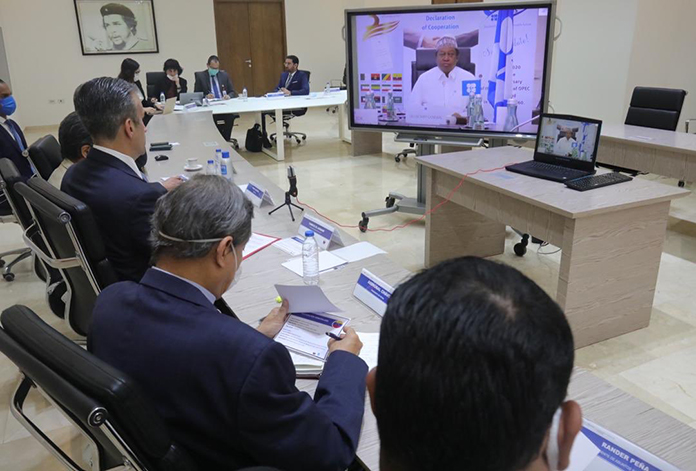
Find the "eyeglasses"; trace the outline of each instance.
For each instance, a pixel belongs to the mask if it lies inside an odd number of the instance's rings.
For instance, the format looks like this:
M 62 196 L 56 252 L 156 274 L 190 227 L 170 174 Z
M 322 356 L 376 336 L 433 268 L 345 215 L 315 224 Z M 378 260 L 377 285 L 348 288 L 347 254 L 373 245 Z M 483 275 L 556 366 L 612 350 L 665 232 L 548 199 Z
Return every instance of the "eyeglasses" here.
M 438 52 L 437 55 L 438 57 L 442 58 L 446 57 L 451 58 L 453 58 L 457 56 L 457 53 L 455 52 Z

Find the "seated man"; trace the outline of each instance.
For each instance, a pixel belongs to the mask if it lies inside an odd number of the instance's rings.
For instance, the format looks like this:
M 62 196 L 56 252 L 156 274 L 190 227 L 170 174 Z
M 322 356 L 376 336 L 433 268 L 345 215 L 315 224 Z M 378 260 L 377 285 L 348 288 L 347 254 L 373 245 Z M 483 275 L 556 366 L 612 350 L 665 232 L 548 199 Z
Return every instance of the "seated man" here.
M 366 365 L 357 355 L 362 345 L 354 330 L 348 327 L 342 341 L 329 340 L 330 354 L 313 399 L 295 387 L 295 369 L 287 349 L 273 340 L 286 318 L 287 302 L 272 311 L 256 329 L 240 321 L 221 298 L 240 273 L 244 248 L 251 235 L 253 206 L 236 185 L 220 176 L 200 175 L 185 183 L 159 200 L 153 218 L 152 238 L 154 267 L 148 270 L 140 283 L 127 282 L 110 285 L 98 296 L 88 342 L 90 351 L 132 377 L 153 398 L 175 441 L 186 447 L 202 470 L 231 470 L 250 465 L 276 466 L 286 471 L 343 470 L 352 462 L 357 446 L 364 408 Z
M 299 70 L 299 58 L 294 55 L 288 55 L 285 60 L 284 64 L 285 70 L 281 75 L 276 91 L 282 91 L 286 96 L 295 95 L 309 95 L 309 78 L 305 72 Z
M 0 158 L 7 158 L 11 160 L 17 168 L 23 178 L 28 179 L 34 174 L 31 164 L 28 158 L 27 145 L 25 138 L 19 125 L 9 117 L 16 111 L 17 105 L 9 85 L 0 79 Z
M 148 268 L 151 252 L 149 241 L 150 219 L 158 198 L 182 182 L 178 177 L 169 179 L 163 183 L 149 183 L 136 164 L 136 159 L 146 153 L 145 144 L 146 127 L 143 123 L 144 110 L 132 84 L 120 79 L 104 77 L 94 79 L 79 86 L 74 94 L 74 103 L 77 114 L 95 142 L 86 159 L 68 169 L 61 185 L 61 190 L 85 203 L 91 210 L 104 241 L 107 256 L 120 279 L 138 281 Z
M 572 154 L 573 150 L 577 148 L 576 132 L 580 129 L 566 127 L 558 125 L 559 134 L 557 141 L 554 147 L 554 154 L 562 156 L 568 156 Z
M 426 111 L 428 115 L 436 115 L 442 117 L 444 123 L 446 119 L 451 117 L 456 118 L 457 124 L 466 124 L 466 110 L 469 98 L 463 91 L 462 82 L 476 80 L 476 77 L 469 72 L 457 66 L 460 53 L 455 39 L 450 37 L 443 37 L 437 42 L 436 53 L 436 60 L 437 66 L 425 72 L 419 77 L 410 94 L 407 111 L 409 118 L 418 121 L 418 116 Z
M 75 163 L 76 163 L 87 157 L 93 143 L 89 133 L 82 123 L 76 112 L 71 112 L 61 123 L 59 127 L 59 140 L 63 159 L 60 164 L 52 173 L 48 181 L 55 187 L 60 189 L 62 181 L 68 169 Z
M 234 88 L 231 80 L 227 72 L 220 69 L 220 62 L 218 56 L 213 55 L 208 58 L 207 65 L 207 70 L 194 73 L 195 79 L 194 92 L 202 92 L 209 99 L 219 99 L 228 100 L 238 96 Z M 218 114 L 213 117 L 222 136 L 226 141 L 230 141 L 235 119 L 239 118 L 239 114 Z
M 571 447 L 582 425 L 581 411 L 577 402 L 565 401 L 574 359 L 574 348 L 571 330 L 562 310 L 542 289 L 515 269 L 498 263 L 472 257 L 465 257 L 446 261 L 418 274 L 397 288 L 389 301 L 381 328 L 378 365 L 368 376 L 368 387 L 381 438 L 380 464 L 382 471 L 470 470 L 520 471 L 564 469 L 568 467 Z

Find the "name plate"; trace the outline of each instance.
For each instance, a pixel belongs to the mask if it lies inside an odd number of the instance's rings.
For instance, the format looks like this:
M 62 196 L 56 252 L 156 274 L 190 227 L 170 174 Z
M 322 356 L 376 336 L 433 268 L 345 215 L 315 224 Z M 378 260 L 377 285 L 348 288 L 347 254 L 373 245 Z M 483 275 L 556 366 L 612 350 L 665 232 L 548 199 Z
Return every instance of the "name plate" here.
M 268 204 L 274 204 L 271 196 L 268 191 L 259 185 L 252 182 L 249 182 L 246 187 L 245 194 L 247 197 L 256 207 L 260 208 L 264 202 Z
M 361 273 L 354 289 L 353 295 L 371 309 L 379 315 L 383 316 L 386 310 L 388 301 L 394 290 L 390 285 L 383 281 L 366 269 L 363 269 Z
M 337 231 L 335 227 L 309 215 L 305 214 L 301 222 L 298 230 L 298 234 L 304 237 L 306 231 L 311 230 L 314 232 L 317 243 L 320 249 L 326 250 L 331 244 L 333 242 L 339 245 L 343 245 L 339 231 Z
M 192 109 L 195 109 L 197 106 L 195 102 L 192 102 L 182 106 L 184 110 L 184 111 L 188 111 Z

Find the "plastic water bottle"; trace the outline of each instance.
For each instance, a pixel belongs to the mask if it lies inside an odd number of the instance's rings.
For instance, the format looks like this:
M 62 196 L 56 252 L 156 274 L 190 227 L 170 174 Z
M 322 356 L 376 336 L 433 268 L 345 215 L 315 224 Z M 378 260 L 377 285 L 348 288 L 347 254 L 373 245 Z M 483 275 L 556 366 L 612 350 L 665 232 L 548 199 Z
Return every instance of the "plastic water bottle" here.
M 217 173 L 216 165 L 214 160 L 210 158 L 207 162 L 207 167 L 206 174 L 209 175 L 216 175 Z
M 166 98 L 164 93 L 163 91 L 160 95 L 160 102 L 163 106 L 165 104 Z
M 305 232 L 305 239 L 302 246 L 303 278 L 304 284 L 309 285 L 319 285 L 319 251 L 317 243 L 314 236 L 314 231 L 309 230 Z
M 248 97 L 248 94 L 247 89 L 248 88 L 244 87 L 242 93 L 242 99 L 243 101 L 247 101 Z
M 330 82 L 326 82 L 326 84 L 324 90 L 324 94 L 327 95 L 330 93 Z
M 472 91 L 469 95 L 469 100 L 467 106 L 467 112 L 468 122 L 469 126 L 473 127 L 473 123 L 475 118 L 475 95 Z
M 483 110 L 482 96 L 478 93 L 475 97 L 475 108 L 474 113 L 475 117 L 473 125 L 473 129 L 478 130 L 484 130 L 485 126 L 485 120 Z
M 225 151 L 221 153 L 222 155 L 220 167 L 220 175 L 226 178 L 232 182 L 233 176 L 232 178 L 231 162 L 229 152 Z
M 516 113 L 517 113 L 517 99 L 508 99 L 507 102 L 507 116 L 504 125 L 504 131 L 511 131 L 517 127 L 519 123 Z
M 216 149 L 215 154 L 215 158 L 216 174 L 220 175 L 221 164 L 222 158 L 222 150 L 220 149 Z

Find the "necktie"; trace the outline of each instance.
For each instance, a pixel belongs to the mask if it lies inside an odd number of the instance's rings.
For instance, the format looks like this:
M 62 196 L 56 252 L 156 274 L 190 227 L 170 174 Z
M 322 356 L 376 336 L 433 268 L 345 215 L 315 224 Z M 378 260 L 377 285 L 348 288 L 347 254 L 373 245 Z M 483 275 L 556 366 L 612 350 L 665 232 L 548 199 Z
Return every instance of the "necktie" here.
M 286 82 L 285 86 L 286 90 L 289 85 L 291 81 L 292 77 L 295 74 L 288 74 L 288 77 L 286 81 Z
M 25 151 L 25 147 L 21 138 L 21 137 L 17 131 L 17 126 L 15 122 L 14 124 L 14 121 L 8 119 L 7 122 L 9 128 L 11 133 L 16 141 L 21 151 Z
M 227 304 L 222 298 L 220 298 L 214 302 L 214 305 L 221 313 L 234 318 L 239 319 Z
M 221 95 L 218 82 L 217 79 L 218 78 L 214 76 L 210 78 L 212 79 L 213 87 L 215 98 L 221 98 Z

